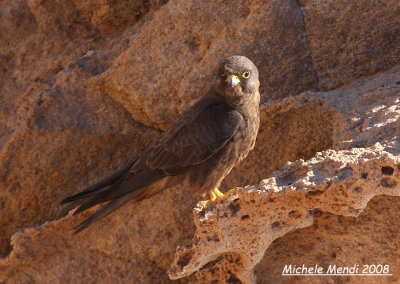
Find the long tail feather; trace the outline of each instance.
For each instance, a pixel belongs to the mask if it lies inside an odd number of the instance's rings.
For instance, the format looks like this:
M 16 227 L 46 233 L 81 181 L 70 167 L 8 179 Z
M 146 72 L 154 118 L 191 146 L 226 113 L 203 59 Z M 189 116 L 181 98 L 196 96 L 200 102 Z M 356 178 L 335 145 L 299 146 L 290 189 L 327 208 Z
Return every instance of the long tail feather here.
M 148 187 L 150 185 L 166 176 L 165 172 L 161 170 L 152 170 L 148 167 L 136 172 L 130 172 L 128 166 L 112 176 L 80 193 L 70 197 L 64 200 L 63 203 L 65 203 L 84 198 L 89 197 L 91 198 L 86 201 L 84 201 L 74 213 L 74 215 L 78 214 L 96 205 L 110 201 L 110 202 L 75 228 L 74 235 L 85 229 L 93 223 L 114 211 L 130 200 L 134 199 L 134 200 L 138 201 L 151 196 L 157 192 Z
M 115 182 L 125 173 L 129 170 L 133 163 L 129 163 L 129 164 L 117 172 L 113 174 L 105 179 L 91 186 L 90 186 L 81 192 L 72 196 L 68 197 L 61 201 L 61 204 L 65 204 L 74 201 L 86 198 L 94 195 L 106 189 Z
M 123 205 L 127 202 L 134 198 L 134 192 L 131 193 L 120 197 L 119 198 L 112 201 L 106 205 L 94 214 L 80 224 L 76 227 L 74 228 L 75 230 L 73 234 L 74 235 L 82 231 L 96 221 L 108 215 Z
M 158 170 L 154 171 L 148 169 L 140 172 L 134 173 L 128 173 L 108 189 L 97 193 L 90 199 L 82 204 L 74 213 L 74 215 L 78 214 L 94 206 L 111 200 L 115 200 L 122 196 L 127 195 L 131 193 L 149 185 L 165 176 L 163 172 Z

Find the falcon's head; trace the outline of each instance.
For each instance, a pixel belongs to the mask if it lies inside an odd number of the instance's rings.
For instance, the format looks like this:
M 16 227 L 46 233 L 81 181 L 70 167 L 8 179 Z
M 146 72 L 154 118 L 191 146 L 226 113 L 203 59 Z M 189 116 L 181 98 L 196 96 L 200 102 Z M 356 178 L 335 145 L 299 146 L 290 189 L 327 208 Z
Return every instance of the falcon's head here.
M 257 68 L 247 57 L 236 55 L 225 58 L 222 62 L 219 71 L 219 77 L 216 83 L 216 89 L 219 95 L 223 96 L 226 102 L 233 107 L 254 102 L 256 104 L 259 100 L 259 74 Z

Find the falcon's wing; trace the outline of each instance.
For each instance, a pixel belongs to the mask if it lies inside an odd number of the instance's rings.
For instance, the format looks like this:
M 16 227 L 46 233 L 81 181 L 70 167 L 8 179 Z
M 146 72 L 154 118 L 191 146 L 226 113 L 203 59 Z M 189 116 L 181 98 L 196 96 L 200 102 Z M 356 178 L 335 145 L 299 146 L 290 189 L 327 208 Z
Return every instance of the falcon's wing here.
M 112 201 L 76 227 L 75 234 L 83 230 L 97 220 L 109 214 L 127 202 L 132 199 L 141 200 L 156 193 L 146 191 L 146 186 L 168 175 L 176 175 L 182 172 L 189 166 L 199 164 L 206 160 L 221 149 L 233 136 L 244 119 L 240 113 L 224 103 L 212 98 L 206 98 L 201 100 L 179 117 L 175 123 L 161 136 L 160 140 L 144 152 L 133 164 L 130 170 L 126 168 L 100 183 L 93 186 L 81 193 L 65 199 L 62 203 L 67 203 L 78 199 L 91 198 L 82 204 L 74 213 L 75 215 L 97 204 Z
M 232 137 L 235 133 L 243 120 L 243 116 L 239 112 L 223 102 L 212 98 L 204 98 L 183 114 L 179 118 L 164 134 L 158 142 L 153 145 L 143 157 L 146 165 L 153 169 L 161 169 L 169 175 L 176 175 L 189 166 L 199 164 L 206 160 L 221 149 Z

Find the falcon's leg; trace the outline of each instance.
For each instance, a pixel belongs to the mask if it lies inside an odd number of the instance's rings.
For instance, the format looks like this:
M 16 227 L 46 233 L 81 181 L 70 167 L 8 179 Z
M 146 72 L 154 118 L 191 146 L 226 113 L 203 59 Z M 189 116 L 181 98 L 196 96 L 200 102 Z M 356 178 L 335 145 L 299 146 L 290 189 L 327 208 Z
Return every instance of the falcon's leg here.
M 209 201 L 213 202 L 218 199 L 222 199 L 224 196 L 225 195 L 216 188 L 214 188 L 214 189 L 210 191 L 210 199 Z
M 200 202 L 203 207 L 205 207 L 209 202 L 213 203 L 215 202 L 219 202 L 225 199 L 236 191 L 235 189 L 232 189 L 225 193 L 225 194 L 221 192 L 216 188 L 215 188 L 210 191 L 210 198 L 209 200 L 205 200 Z

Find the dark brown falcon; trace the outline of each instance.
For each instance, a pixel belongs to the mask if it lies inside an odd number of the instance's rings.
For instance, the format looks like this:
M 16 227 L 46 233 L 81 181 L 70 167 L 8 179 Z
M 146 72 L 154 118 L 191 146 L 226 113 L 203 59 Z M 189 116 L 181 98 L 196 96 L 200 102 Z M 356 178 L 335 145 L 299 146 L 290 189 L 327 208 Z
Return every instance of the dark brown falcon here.
M 210 191 L 211 201 L 222 198 L 223 194 L 217 189 L 222 181 L 235 165 L 246 157 L 254 146 L 259 126 L 259 74 L 255 65 L 247 58 L 243 56 L 231 56 L 222 61 L 219 71 L 218 78 L 213 88 L 201 99 L 181 115 L 161 136 L 153 145 L 137 156 L 131 164 L 102 181 L 89 187 L 80 193 L 62 200 L 62 205 L 76 200 L 83 200 L 80 206 L 73 214 L 77 214 L 98 204 L 108 202 L 104 207 L 75 228 L 77 233 L 83 230 L 97 220 L 109 214 L 131 200 L 139 201 L 147 198 L 157 193 L 164 188 L 157 182 L 162 180 L 167 181 L 164 186 L 180 183 L 203 192 Z

